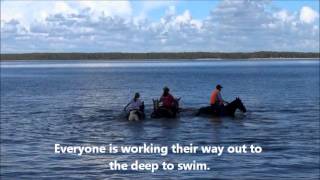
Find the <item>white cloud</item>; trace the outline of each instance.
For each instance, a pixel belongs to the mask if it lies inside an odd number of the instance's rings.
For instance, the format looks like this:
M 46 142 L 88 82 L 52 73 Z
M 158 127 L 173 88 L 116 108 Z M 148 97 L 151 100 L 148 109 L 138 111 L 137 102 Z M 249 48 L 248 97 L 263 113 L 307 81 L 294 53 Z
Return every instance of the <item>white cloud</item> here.
M 190 22 L 191 18 L 191 15 L 189 10 L 185 10 L 183 14 L 176 17 L 176 22 L 179 23 L 186 23 Z
M 1 20 L 5 20 L 8 21 L 12 19 L 16 19 L 26 26 L 32 23 L 32 21 L 38 20 L 44 20 L 48 16 L 52 14 L 70 14 L 74 13 L 77 14 L 86 9 L 89 9 L 94 16 L 100 16 L 102 13 L 106 16 L 115 16 L 126 17 L 131 16 L 132 11 L 131 7 L 130 2 L 126 1 L 1 1 Z
M 294 18 L 294 15 L 290 14 L 291 13 L 286 10 L 281 10 L 278 12 L 274 13 L 274 17 L 279 19 L 283 21 L 284 22 L 289 22 L 293 20 L 294 20 L 295 16 Z
M 319 32 L 318 13 L 306 6 L 299 12 L 293 12 L 283 9 L 279 11 L 267 9 L 269 2 L 253 1 L 222 1 L 204 20 L 192 18 L 192 13 L 186 8 L 182 13 L 177 13 L 175 6 L 171 3 L 145 4 L 146 11 L 166 5 L 167 10 L 159 21 L 151 21 L 147 18 L 141 18 L 133 16 L 131 4 L 126 1 L 117 2 L 113 1 L 77 1 L 29 2 L 14 1 L 10 2 L 1 2 L 1 52 L 12 52 L 78 51 L 90 52 L 105 51 L 139 52 L 150 51 L 258 51 L 262 50 L 297 51 L 319 51 Z M 26 6 L 31 7 L 26 10 Z
M 67 2 L 59 1 L 55 1 L 57 2 L 54 2 L 53 12 L 56 13 L 76 13 L 76 11 L 71 7 L 70 6 Z
M 148 1 L 143 1 L 142 4 L 141 12 L 144 14 L 148 14 L 151 11 L 156 10 L 160 8 L 166 7 L 170 7 L 168 8 L 175 11 L 174 7 L 177 3 L 177 1 L 164 1 L 154 0 L 150 0 Z
M 305 23 L 309 23 L 309 24 L 314 22 L 315 20 L 319 18 L 319 13 L 314 10 L 311 8 L 307 6 L 305 6 L 301 8 L 300 13 L 300 20 Z
M 127 17 L 132 15 L 132 11 L 131 6 L 129 1 L 81 1 L 77 2 L 79 5 L 80 9 L 90 8 L 90 10 L 98 15 L 99 15 L 102 13 L 106 16 L 115 16 Z
M 167 1 L 151 0 L 147 0 L 149 1 L 145 1 L 137 2 L 139 1 L 135 2 L 140 6 L 137 13 L 138 13 L 135 19 L 139 20 L 143 20 L 148 18 L 148 16 L 152 11 L 156 11 L 156 10 L 168 7 L 174 8 L 174 5 L 177 4 L 177 1 Z

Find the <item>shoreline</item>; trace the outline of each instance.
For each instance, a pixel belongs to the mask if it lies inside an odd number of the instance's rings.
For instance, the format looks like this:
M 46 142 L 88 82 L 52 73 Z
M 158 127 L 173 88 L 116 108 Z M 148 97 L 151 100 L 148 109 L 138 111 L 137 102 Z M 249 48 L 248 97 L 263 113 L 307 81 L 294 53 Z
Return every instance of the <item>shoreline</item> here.
M 320 59 L 320 52 L 284 52 L 262 51 L 258 52 L 159 52 L 137 53 L 123 53 L 119 52 L 97 53 L 34 53 L 12 54 L 1 54 L 0 53 L 1 57 L 0 61 L 31 60 L 39 60 L 43 61 L 50 60 L 77 60 L 116 61 L 122 61 L 124 60 L 129 61 L 133 60 L 146 61 L 163 60 L 170 61 L 193 60 L 209 60 L 213 61 L 220 60 L 243 60 L 276 59 Z
M 238 62 L 245 61 L 320 61 L 320 58 L 253 58 L 239 59 L 241 58 L 235 59 L 230 59 L 212 58 L 208 58 L 188 59 L 170 59 L 165 58 L 161 59 L 24 59 L 26 60 L 20 59 L 10 60 L 2 59 L 1 58 L 0 63 L 3 62 L 3 63 L 8 62 L 26 62 L 30 61 L 36 62 L 34 61 L 43 62 L 54 62 L 52 61 L 61 62 L 69 62 L 84 61 L 91 62 L 89 61 L 96 62 L 130 62 L 134 63 L 139 62 L 162 62 L 160 61 L 167 62 L 184 62 L 188 61 L 193 62 L 206 61 L 210 62 L 210 61 L 214 62 L 225 61 L 240 61 Z

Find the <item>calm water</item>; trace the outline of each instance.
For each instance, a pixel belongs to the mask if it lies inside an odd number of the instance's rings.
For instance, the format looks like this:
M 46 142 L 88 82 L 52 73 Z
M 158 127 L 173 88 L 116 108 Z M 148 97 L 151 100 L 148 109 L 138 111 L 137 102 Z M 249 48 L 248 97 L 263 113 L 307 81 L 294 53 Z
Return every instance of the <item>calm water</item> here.
M 319 61 L 278 61 L 227 61 L 211 62 L 207 61 L 159 62 L 133 62 L 59 61 L 1 62 L 1 176 L 5 179 L 63 178 L 86 179 L 130 178 L 159 179 L 208 178 L 229 179 L 319 179 Z M 239 95 L 249 111 L 244 115 L 238 113 L 236 118 L 215 119 L 195 117 L 187 111 L 176 120 L 153 120 L 149 118 L 142 122 L 127 122 L 121 115 L 122 108 L 136 91 L 141 92 L 142 98 L 145 101 L 148 115 L 151 110 L 152 98 L 160 97 L 162 88 L 165 84 L 170 87 L 173 94 L 182 98 L 182 107 L 191 110 L 206 105 L 211 92 L 217 83 L 221 83 L 224 87 L 222 94 L 229 102 Z M 170 154 L 166 157 L 155 155 L 84 155 L 80 157 L 75 155 L 54 155 L 54 144 L 74 145 L 139 144 L 144 142 L 168 145 L 175 143 L 202 145 L 209 144 L 224 145 L 257 144 L 263 147 L 263 153 L 258 155 L 237 155 L 225 154 L 221 156 L 193 154 L 177 155 Z M 152 175 L 148 172 L 121 172 L 108 170 L 106 165 L 111 159 L 130 162 L 136 159 L 154 162 L 169 161 L 175 163 L 195 160 L 208 163 L 211 171 L 159 171 Z

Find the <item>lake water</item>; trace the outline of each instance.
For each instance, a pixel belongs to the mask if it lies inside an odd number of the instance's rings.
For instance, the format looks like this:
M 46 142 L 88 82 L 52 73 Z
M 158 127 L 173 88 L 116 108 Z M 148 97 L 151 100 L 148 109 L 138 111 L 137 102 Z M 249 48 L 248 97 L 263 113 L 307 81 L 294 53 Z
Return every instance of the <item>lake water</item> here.
M 134 178 L 153 179 L 215 178 L 220 179 L 319 179 L 319 60 L 304 60 L 214 61 L 184 61 L 179 62 L 159 61 L 147 62 L 139 61 L 133 62 L 123 61 L 119 62 L 99 61 L 27 61 L 1 62 L 1 176 L 5 179 L 72 179 L 100 179 L 117 178 L 130 179 Z M 219 157 L 215 155 L 189 154 L 171 155 L 165 156 L 145 154 L 108 155 L 104 154 L 79 156 L 67 154 L 54 154 L 54 143 L 66 145 L 105 145 L 112 143 L 117 145 L 132 144 L 138 145 L 144 142 L 165 145 L 177 143 L 187 145 L 191 143 L 195 145 L 234 145 L 251 144 L 260 145 L 263 149 L 262 154 L 224 154 Z M 210 94 L 218 82 L 224 86 L 222 94 L 226 100 L 231 101 L 239 95 L 248 110 L 246 114 L 237 113 L 236 118 L 206 118 L 196 117 L 190 112 L 208 104 Z M 192 160 L 208 163 L 211 171 L 166 171 L 160 170 L 155 173 L 130 171 L 109 171 L 106 164 L 112 160 L 131 162 L 136 159 L 147 162 L 192 162 Z M 172 94 L 182 98 L 181 103 L 182 108 L 190 110 L 182 113 L 176 120 L 150 119 L 152 108 L 152 98 L 159 98 L 164 85 L 170 87 Z M 139 92 L 146 105 L 147 117 L 143 122 L 128 122 L 121 115 L 123 107 L 130 99 L 135 92 Z

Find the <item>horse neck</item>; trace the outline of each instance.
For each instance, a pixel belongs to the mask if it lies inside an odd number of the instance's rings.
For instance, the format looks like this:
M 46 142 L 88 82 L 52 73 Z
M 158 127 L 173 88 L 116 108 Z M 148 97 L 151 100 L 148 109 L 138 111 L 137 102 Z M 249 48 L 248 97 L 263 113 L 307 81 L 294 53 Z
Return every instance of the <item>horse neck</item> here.
M 234 115 L 235 112 L 237 108 L 236 101 L 235 100 L 233 101 L 226 106 L 226 108 L 227 108 L 229 113 L 232 115 Z

